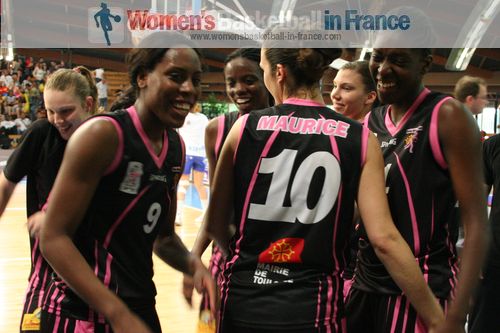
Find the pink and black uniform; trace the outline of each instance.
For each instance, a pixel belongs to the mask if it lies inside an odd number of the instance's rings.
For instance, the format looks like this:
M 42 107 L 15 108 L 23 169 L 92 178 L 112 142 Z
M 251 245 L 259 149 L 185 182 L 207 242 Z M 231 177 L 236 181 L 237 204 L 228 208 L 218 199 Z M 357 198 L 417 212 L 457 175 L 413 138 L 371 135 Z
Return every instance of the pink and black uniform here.
M 393 220 L 397 228 L 410 247 L 418 263 L 429 286 L 445 309 L 453 291 L 458 273 L 457 258 L 455 244 L 457 240 L 459 219 L 457 204 L 449 171 L 442 151 L 438 133 L 438 115 L 441 105 L 451 97 L 425 89 L 419 95 L 398 125 L 394 125 L 391 119 L 391 106 L 383 106 L 373 110 L 367 117 L 367 126 L 376 134 L 381 146 L 385 162 L 386 180 L 386 191 Z M 415 311 L 378 258 L 368 240 L 365 232 L 362 227 L 359 243 L 358 260 L 353 288 L 348 298 L 347 310 L 349 314 L 348 321 L 348 332 L 426 332 L 418 319 Z
M 354 203 L 357 194 L 361 170 L 366 154 L 368 131 L 357 122 L 336 113 L 324 106 L 310 100 L 288 99 L 281 105 L 243 115 L 242 130 L 234 160 L 235 185 L 234 194 L 236 233 L 230 241 L 230 251 L 223 275 L 220 329 L 222 333 L 231 332 L 343 332 L 343 281 L 340 275 L 345 266 L 349 236 L 352 230 Z
M 161 154 L 156 154 L 147 137 L 134 107 L 125 110 L 101 116 L 114 124 L 118 133 L 119 143 L 114 161 L 100 181 L 85 216 L 73 238 L 75 244 L 97 276 L 104 284 L 125 302 L 127 306 L 148 324 L 154 332 L 161 332 L 155 308 L 156 289 L 152 279 L 153 275 L 152 248 L 161 224 L 165 222 L 171 203 L 170 195 L 175 190 L 177 181 L 182 171 L 182 162 L 184 158 L 184 146 L 177 132 L 172 129 L 165 130 Z M 109 330 L 104 317 L 95 312 L 74 293 L 58 276 L 51 281 L 44 299 L 42 322 L 47 313 L 48 322 L 55 326 L 54 332 L 65 332 L 65 324 L 77 325 L 74 329 L 77 333 L 79 327 L 95 323 L 95 332 Z M 59 319 L 58 323 L 50 322 Z
M 60 135 L 57 129 L 49 123 L 45 118 L 35 122 L 30 126 L 24 135 L 20 144 L 10 157 L 4 170 L 4 175 L 9 182 L 18 183 L 27 175 L 26 193 L 27 211 L 28 217 L 41 210 L 47 199 L 58 172 L 64 153 L 66 142 Z M 20 327 L 21 332 L 26 331 L 38 331 L 39 326 L 36 320 L 42 305 L 45 286 L 49 281 L 52 272 L 51 268 L 41 255 L 38 238 L 30 237 L 31 259 L 31 267 L 28 286 L 25 299 Z

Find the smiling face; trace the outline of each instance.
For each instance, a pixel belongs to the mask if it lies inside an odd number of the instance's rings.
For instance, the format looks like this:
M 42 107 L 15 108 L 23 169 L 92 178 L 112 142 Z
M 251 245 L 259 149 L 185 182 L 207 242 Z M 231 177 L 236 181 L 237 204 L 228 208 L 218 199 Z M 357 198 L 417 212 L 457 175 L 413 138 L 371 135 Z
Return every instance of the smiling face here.
M 422 84 L 422 78 L 432 61 L 431 57 L 424 58 L 418 49 L 403 49 L 375 48 L 372 53 L 369 65 L 372 76 L 376 83 L 378 96 L 382 104 L 402 104 L 411 103 L 418 93 Z
M 160 122 L 166 127 L 177 128 L 182 126 L 185 118 L 189 112 L 195 105 L 201 94 L 201 65 L 199 57 L 193 49 L 187 48 L 171 48 L 165 54 L 161 60 L 152 71 L 139 76 L 137 82 L 140 89 L 140 97 L 146 108 L 153 113 Z
M 353 70 L 347 69 L 340 69 L 333 81 L 333 87 L 331 95 L 334 110 L 352 119 L 358 120 L 362 120 L 364 116 L 369 110 L 375 99 L 375 93 L 367 90 L 363 81 L 361 74 Z
M 69 89 L 62 91 L 51 89 L 46 89 L 44 92 L 44 100 L 47 113 L 47 117 L 49 122 L 56 127 L 63 139 L 68 140 L 80 125 L 88 116 L 93 102 L 90 96 L 84 101 L 81 101 L 74 93 L 73 88 L 69 88 Z
M 262 73 L 258 63 L 242 57 L 237 57 L 227 63 L 224 69 L 224 73 L 226 85 L 226 92 L 231 101 L 237 106 L 240 113 L 245 114 L 253 110 L 262 109 L 268 106 L 268 93 L 264 84 Z

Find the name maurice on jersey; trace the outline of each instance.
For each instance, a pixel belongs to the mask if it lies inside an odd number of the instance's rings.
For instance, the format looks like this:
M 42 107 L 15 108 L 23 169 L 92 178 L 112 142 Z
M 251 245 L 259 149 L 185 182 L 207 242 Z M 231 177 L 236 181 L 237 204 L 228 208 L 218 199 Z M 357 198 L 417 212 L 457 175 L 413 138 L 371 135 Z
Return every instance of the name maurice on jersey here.
M 350 125 L 346 122 L 329 119 L 300 118 L 291 116 L 261 116 L 257 125 L 257 130 L 263 130 L 274 131 L 278 130 L 284 132 L 288 132 L 294 134 L 298 133 L 303 134 L 314 134 L 333 135 L 346 138 L 347 136 Z

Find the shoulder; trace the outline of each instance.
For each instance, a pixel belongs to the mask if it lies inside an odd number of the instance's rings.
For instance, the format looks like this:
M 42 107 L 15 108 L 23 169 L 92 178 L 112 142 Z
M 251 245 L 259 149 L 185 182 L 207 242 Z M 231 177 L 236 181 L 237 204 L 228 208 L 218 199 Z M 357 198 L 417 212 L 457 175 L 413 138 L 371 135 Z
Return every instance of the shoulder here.
M 39 119 L 32 123 L 30 127 L 30 131 L 33 132 L 47 132 L 51 129 L 53 125 L 46 119 L 45 118 L 43 119 Z
M 439 108 L 435 111 L 439 112 L 438 116 L 439 122 L 439 128 L 445 128 L 458 126 L 461 127 L 463 126 L 468 127 L 476 124 L 471 113 L 464 107 L 462 103 L 453 98 L 448 98 L 444 97 L 438 102 Z
M 210 137 L 215 137 L 217 134 L 219 125 L 219 121 L 220 117 L 224 117 L 224 115 L 222 115 L 210 120 L 209 121 L 205 130 L 205 134 Z

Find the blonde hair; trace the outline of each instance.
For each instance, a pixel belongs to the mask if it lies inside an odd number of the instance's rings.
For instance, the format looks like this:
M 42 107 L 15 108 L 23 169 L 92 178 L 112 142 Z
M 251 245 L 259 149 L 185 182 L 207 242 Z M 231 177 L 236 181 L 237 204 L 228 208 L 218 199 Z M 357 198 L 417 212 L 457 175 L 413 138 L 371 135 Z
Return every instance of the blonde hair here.
M 61 91 L 72 89 L 74 93 L 74 95 L 78 97 L 83 105 L 85 104 L 85 100 L 90 95 L 93 99 L 93 104 L 90 111 L 90 115 L 96 114 L 97 110 L 97 88 L 91 72 L 85 66 L 79 66 L 72 69 L 59 69 L 50 75 L 45 85 L 45 90 L 49 89 Z

